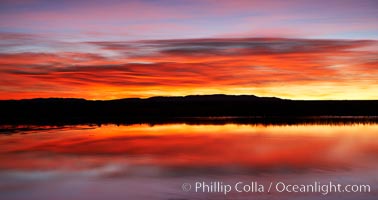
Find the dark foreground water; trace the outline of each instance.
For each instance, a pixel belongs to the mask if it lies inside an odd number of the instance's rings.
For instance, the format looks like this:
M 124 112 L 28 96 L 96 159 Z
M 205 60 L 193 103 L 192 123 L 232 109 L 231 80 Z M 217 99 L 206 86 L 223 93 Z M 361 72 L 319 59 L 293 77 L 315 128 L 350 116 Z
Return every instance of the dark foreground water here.
M 147 199 L 357 199 L 378 199 L 378 124 L 286 125 L 239 125 L 235 124 L 215 125 L 200 125 L 172 124 L 151 126 L 142 124 L 125 126 L 107 125 L 99 126 L 33 127 L 3 127 L 3 131 L 9 129 L 8 134 L 0 134 L 0 199 L 7 200 L 21 199 L 36 200 L 49 200 L 86 199 L 90 200 L 105 199 L 123 200 L 132 199 L 140 200 Z M 334 189 L 340 183 L 340 190 Z

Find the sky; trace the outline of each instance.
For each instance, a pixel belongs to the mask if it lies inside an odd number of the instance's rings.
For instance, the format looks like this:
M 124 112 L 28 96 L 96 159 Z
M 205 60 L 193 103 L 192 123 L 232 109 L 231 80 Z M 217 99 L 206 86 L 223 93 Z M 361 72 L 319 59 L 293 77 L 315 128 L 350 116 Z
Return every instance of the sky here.
M 35 0 L 0 0 L 0 99 L 19 99 L 55 97 L 97 99 L 112 99 L 134 97 L 146 98 L 153 96 L 178 96 L 204 94 L 231 94 L 235 95 L 248 94 L 260 96 L 273 96 L 289 99 L 378 99 L 378 1 L 370 0 L 326 0 L 313 1 L 299 0 L 282 1 L 224 0 L 145 0 L 141 1 L 99 0 L 67 1 Z

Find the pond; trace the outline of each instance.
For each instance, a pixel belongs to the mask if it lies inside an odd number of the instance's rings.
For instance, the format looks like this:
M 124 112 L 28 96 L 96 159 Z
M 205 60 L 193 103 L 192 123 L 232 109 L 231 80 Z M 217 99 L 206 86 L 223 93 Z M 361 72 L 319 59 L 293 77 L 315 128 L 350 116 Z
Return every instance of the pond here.
M 191 124 L 179 123 L 155 125 L 142 124 L 128 125 L 115 125 L 111 124 L 99 126 L 84 125 L 66 126 L 28 126 L 8 127 L 11 133 L 0 135 L 0 197 L 7 200 L 26 199 L 30 200 L 103 199 L 270 199 L 375 199 L 378 194 L 378 124 L 371 123 L 341 124 L 306 124 L 284 125 L 250 124 Z M 340 191 L 336 188 L 339 183 Z

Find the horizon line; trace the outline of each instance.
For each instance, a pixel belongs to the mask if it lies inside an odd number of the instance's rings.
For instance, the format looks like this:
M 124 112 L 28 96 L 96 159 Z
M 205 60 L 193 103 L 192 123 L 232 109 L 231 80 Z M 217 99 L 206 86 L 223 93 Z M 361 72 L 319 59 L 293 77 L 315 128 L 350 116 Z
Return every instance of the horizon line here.
M 243 96 L 247 97 L 268 98 L 273 98 L 281 100 L 303 101 L 378 101 L 378 99 L 304 99 L 282 98 L 278 96 L 260 96 L 252 94 L 230 94 L 214 93 L 212 94 L 201 94 L 179 95 L 175 95 L 169 96 L 171 95 L 164 96 L 166 95 L 161 95 L 142 97 L 127 97 L 123 98 L 101 99 L 93 99 L 81 97 L 60 97 L 56 96 L 46 97 L 24 98 L 17 99 L 11 98 L 13 99 L 0 99 L 0 101 L 19 101 L 26 100 L 47 99 L 73 99 L 91 101 L 110 101 L 117 100 L 132 99 L 136 99 L 145 100 L 155 98 L 181 98 L 198 96 L 202 97 L 209 96 L 219 96 L 238 97 Z

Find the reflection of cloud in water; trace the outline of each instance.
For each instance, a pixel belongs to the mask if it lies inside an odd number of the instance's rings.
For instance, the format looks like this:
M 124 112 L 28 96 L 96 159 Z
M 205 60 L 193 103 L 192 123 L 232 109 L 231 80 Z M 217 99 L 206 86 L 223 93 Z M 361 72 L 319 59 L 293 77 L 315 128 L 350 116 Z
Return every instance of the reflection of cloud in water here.
M 374 162 L 377 146 L 375 131 L 378 129 L 376 125 L 365 126 L 361 125 L 353 126 L 283 126 L 239 126 L 235 125 L 215 126 L 166 125 L 153 127 L 141 126 L 120 127 L 110 126 L 85 130 L 81 129 L 61 130 L 56 134 L 43 136 L 36 134 L 4 138 L 3 142 L 8 143 L 3 151 L 0 167 L 5 168 L 19 169 L 58 168 L 76 170 L 103 166 L 109 163 L 117 163 L 122 166 L 127 165 L 133 165 L 138 166 L 151 165 L 169 169 L 169 171 L 182 169 L 182 170 L 207 173 L 219 171 L 223 173 L 230 171 L 256 172 L 263 171 L 278 171 L 295 172 L 308 169 L 344 169 L 367 162 Z
M 334 183 L 347 184 L 369 184 L 373 186 L 371 193 L 331 193 L 324 197 L 330 199 L 374 199 L 377 193 L 374 187 L 378 182 L 376 178 L 378 174 L 375 170 L 369 170 L 362 173 L 358 170 L 348 171 L 331 171 L 327 172 L 323 171 L 311 171 L 304 174 L 299 173 L 283 174 L 275 174 L 265 173 L 257 175 L 222 174 L 212 175 L 199 175 L 174 177 L 170 176 L 159 176 L 151 177 L 141 176 L 119 177 L 105 177 L 106 174 L 113 170 L 107 166 L 90 172 L 54 171 L 42 172 L 20 171 L 8 173 L 0 173 L 0 194 L 7 199 L 65 199 L 69 197 L 77 199 L 121 199 L 211 199 L 251 199 L 318 199 L 324 196 L 319 193 L 278 193 L 274 191 L 270 194 L 266 193 L 241 193 L 231 192 L 226 196 L 222 193 L 206 193 L 182 192 L 180 188 L 181 184 L 187 182 L 192 184 L 198 181 L 221 181 L 226 184 L 234 184 L 240 181 L 247 183 L 255 181 L 266 186 L 272 181 L 274 182 L 283 181 L 287 184 L 311 184 L 315 181 L 322 183 L 326 183 L 330 181 Z
M 361 125 L 339 126 L 315 125 L 282 126 L 212 125 L 198 126 L 177 124 L 148 127 L 144 125 L 122 126 L 118 127 L 112 125 L 89 129 L 62 129 L 50 134 L 38 133 L 5 135 L 0 137 L 0 192 L 11 195 L 13 200 L 12 188 L 23 188 L 25 195 L 29 192 L 42 192 L 43 188 L 51 188 L 50 195 L 57 195 L 65 190 L 82 191 L 86 198 L 92 198 L 91 194 L 95 195 L 97 190 L 117 199 L 121 199 L 128 195 L 132 198 L 142 199 L 170 197 L 180 197 L 179 185 L 188 180 L 193 180 L 198 177 L 208 180 L 219 179 L 233 181 L 240 177 L 250 177 L 264 181 L 281 178 L 285 180 L 300 181 L 311 181 L 328 178 L 333 180 L 377 183 L 376 176 L 378 145 L 378 125 Z M 158 191 L 158 196 L 144 194 L 138 187 Z M 41 194 L 41 199 L 49 199 Z M 107 194 L 111 191 L 119 194 Z M 124 189 L 121 185 L 128 186 Z

